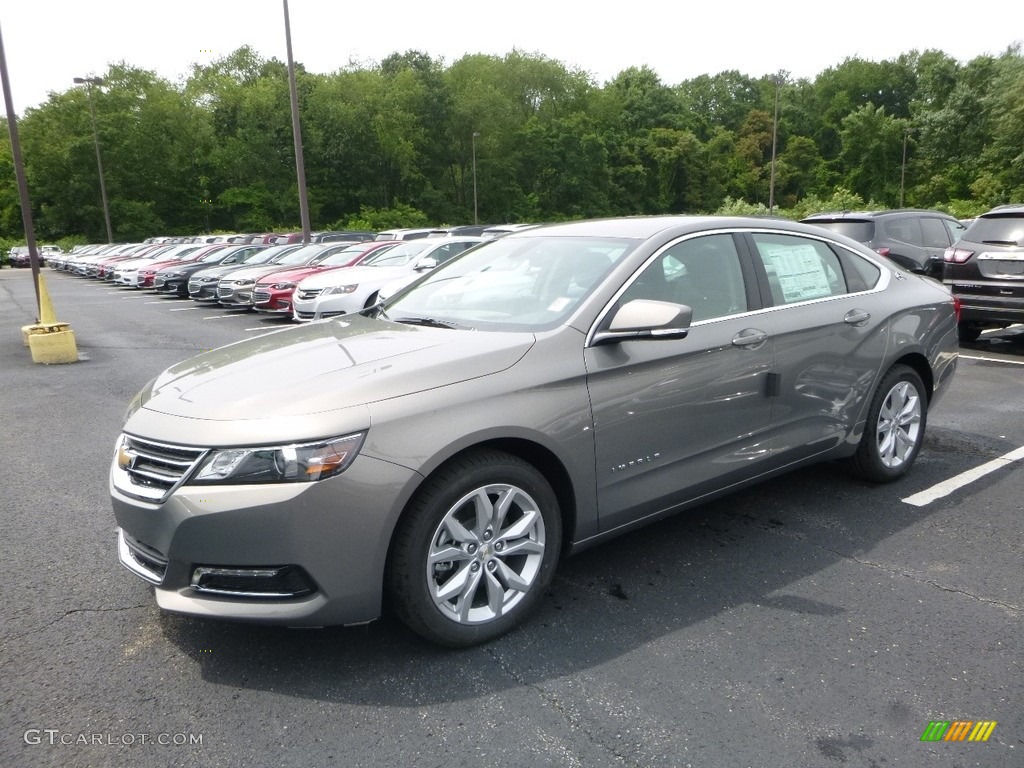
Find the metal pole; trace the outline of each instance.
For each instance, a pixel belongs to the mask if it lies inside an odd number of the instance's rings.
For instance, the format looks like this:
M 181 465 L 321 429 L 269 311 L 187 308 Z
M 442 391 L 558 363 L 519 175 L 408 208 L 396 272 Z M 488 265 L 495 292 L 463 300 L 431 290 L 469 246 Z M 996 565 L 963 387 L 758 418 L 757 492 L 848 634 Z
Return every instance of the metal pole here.
M 478 209 L 477 186 L 476 152 L 476 139 L 480 136 L 480 132 L 472 132 L 472 160 L 473 182 L 473 193 L 474 215 L 474 225 L 478 224 Z
M 770 179 L 769 215 L 773 215 L 775 202 L 776 164 L 778 122 L 779 108 L 779 94 L 782 78 L 777 75 L 774 80 L 776 86 L 775 93 L 772 144 Z
M 903 144 L 903 152 L 901 172 L 900 197 L 900 207 L 901 209 L 904 205 L 905 178 L 907 147 L 907 142 L 910 131 L 910 127 L 905 129 Z
M 89 119 L 92 124 L 92 141 L 96 148 L 96 167 L 99 171 L 99 197 L 103 204 L 103 221 L 106 225 L 106 242 L 114 243 L 114 229 L 111 225 L 111 204 L 106 198 L 106 183 L 103 179 L 103 158 L 99 151 L 99 133 L 96 129 L 96 112 L 92 104 L 92 85 L 102 85 L 103 81 L 98 78 L 75 78 L 75 83 L 85 83 L 85 97 L 89 104 Z
M 12 151 L 12 159 L 15 169 L 23 223 L 29 254 L 37 307 L 37 323 L 41 316 L 41 307 L 39 285 L 39 262 L 32 215 L 17 126 L 17 117 L 13 106 L 2 36 L 0 32 L 0 76 L 6 108 L 6 112 Z
M 309 244 L 311 239 L 309 210 L 304 163 L 295 71 L 293 58 L 288 4 L 288 0 L 283 0 L 290 95 L 292 124 L 296 161 L 296 168 L 300 207 L 300 213 L 303 235 L 303 244 Z

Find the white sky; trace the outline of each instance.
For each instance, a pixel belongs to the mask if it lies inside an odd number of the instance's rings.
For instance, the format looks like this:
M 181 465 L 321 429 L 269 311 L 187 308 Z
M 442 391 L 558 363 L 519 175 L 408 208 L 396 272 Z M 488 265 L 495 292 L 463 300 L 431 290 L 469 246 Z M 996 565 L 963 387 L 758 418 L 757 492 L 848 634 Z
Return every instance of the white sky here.
M 469 52 L 502 56 L 514 50 L 543 55 L 589 72 L 600 85 L 627 67 L 649 65 L 667 86 L 704 74 L 733 70 L 755 77 L 785 69 L 795 78 L 810 78 L 851 56 L 880 62 L 913 50 L 939 49 L 963 63 L 983 53 L 997 55 L 1024 38 L 1024 3 L 1019 0 L 982 0 L 968 4 L 946 0 L 863 0 L 850 4 L 802 0 L 741 0 L 689 3 L 666 0 L 586 0 L 520 0 L 499 5 L 485 0 L 341 2 L 337 0 L 289 0 L 294 58 L 312 72 L 333 72 L 353 62 L 374 63 L 395 52 L 417 49 L 449 64 Z M 2 0 L 0 23 L 16 112 L 46 101 L 48 92 L 68 90 L 75 76 L 102 75 L 110 62 L 124 61 L 174 81 L 186 76 L 192 63 L 207 63 L 247 43 L 266 58 L 286 59 L 282 0 Z

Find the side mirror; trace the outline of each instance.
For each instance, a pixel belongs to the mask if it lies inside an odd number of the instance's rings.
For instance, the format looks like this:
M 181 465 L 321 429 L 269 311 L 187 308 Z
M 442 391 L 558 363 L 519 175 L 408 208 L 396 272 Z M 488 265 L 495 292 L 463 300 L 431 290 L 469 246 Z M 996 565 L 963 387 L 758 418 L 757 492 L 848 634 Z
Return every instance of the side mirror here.
M 613 343 L 634 339 L 681 339 L 687 336 L 692 319 L 692 310 L 689 306 L 661 301 L 638 299 L 627 303 L 614 312 L 606 327 L 595 334 L 593 345 Z
M 437 260 L 431 257 L 427 257 L 417 264 L 414 271 L 427 271 L 435 268 L 438 264 Z

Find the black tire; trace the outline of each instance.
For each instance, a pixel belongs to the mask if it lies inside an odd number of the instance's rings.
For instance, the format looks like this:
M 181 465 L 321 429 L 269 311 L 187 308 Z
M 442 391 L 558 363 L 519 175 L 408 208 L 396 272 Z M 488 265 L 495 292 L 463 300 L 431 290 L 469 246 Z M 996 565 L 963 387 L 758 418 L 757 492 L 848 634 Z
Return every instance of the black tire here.
M 924 438 L 927 416 L 927 394 L 923 383 L 916 371 L 906 365 L 895 365 L 883 376 L 870 405 L 863 435 L 856 453 L 850 460 L 850 469 L 858 476 L 873 482 L 891 482 L 906 473 L 914 463 Z
M 393 610 L 408 627 L 429 641 L 451 647 L 467 647 L 492 640 L 520 624 L 542 598 L 553 577 L 561 545 L 561 517 L 557 499 L 549 483 L 535 467 L 517 457 L 492 449 L 479 449 L 454 458 L 431 475 L 409 505 L 395 535 L 387 571 L 387 585 Z M 507 502 L 499 519 L 495 507 L 501 497 Z M 490 518 L 486 525 L 476 511 L 490 509 Z
M 969 343 L 977 341 L 982 331 L 980 327 L 968 323 L 962 322 L 958 324 L 958 337 L 959 341 Z

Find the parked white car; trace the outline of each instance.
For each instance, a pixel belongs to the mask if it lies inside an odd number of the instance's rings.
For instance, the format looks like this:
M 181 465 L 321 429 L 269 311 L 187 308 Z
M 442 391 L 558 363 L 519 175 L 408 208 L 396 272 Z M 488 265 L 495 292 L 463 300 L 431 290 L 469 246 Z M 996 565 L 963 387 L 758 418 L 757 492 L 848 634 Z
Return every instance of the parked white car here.
M 484 241 L 482 237 L 457 237 L 440 239 L 419 239 L 405 242 L 376 255 L 357 266 L 311 276 L 301 281 L 296 287 L 293 297 L 293 319 L 300 322 L 308 322 L 355 312 L 376 303 L 380 289 L 395 280 L 409 277 L 410 281 L 468 249 Z

